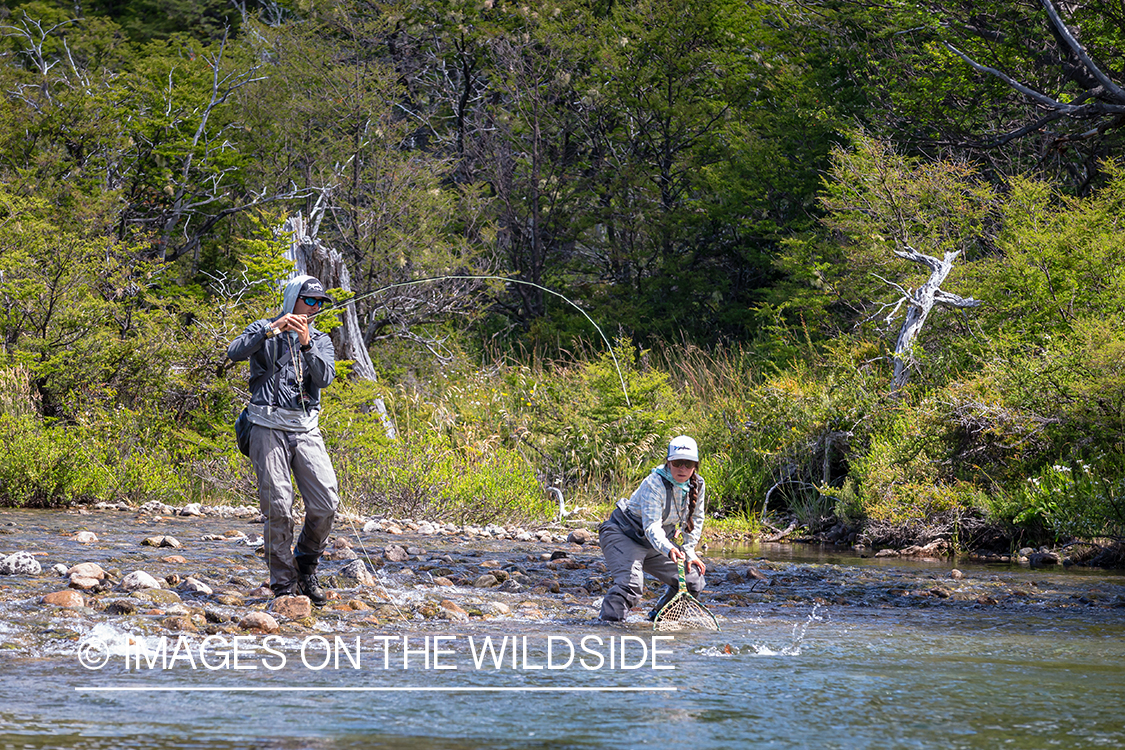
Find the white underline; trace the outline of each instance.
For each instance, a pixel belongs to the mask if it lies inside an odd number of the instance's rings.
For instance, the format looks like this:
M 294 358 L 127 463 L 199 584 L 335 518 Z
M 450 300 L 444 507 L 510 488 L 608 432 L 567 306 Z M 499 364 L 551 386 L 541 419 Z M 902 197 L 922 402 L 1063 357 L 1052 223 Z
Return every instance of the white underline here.
M 392 687 L 237 687 L 212 686 L 192 687 L 121 687 L 107 686 L 105 687 L 74 687 L 76 692 L 674 692 L 679 689 L 675 687 L 422 687 L 414 686 Z

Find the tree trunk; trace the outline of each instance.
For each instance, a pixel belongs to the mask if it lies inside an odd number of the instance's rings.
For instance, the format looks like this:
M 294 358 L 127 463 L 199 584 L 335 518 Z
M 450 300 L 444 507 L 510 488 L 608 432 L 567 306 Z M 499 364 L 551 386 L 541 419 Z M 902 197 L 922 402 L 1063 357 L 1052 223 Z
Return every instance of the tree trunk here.
M 291 234 L 291 243 L 286 255 L 294 264 L 296 274 L 315 276 L 326 289 L 335 288 L 351 291 L 350 274 L 341 253 L 324 245 L 315 237 L 317 221 L 311 229 L 308 222 L 299 211 L 283 223 L 281 231 Z M 338 359 L 350 360 L 354 363 L 351 372 L 353 377 L 375 381 L 377 376 L 364 342 L 363 331 L 359 324 L 354 302 L 348 302 L 342 311 L 342 324 L 330 333 Z M 389 418 L 383 400 L 376 398 L 374 407 L 382 419 L 388 438 L 395 438 L 395 429 Z
M 946 252 L 942 260 L 919 252 L 908 246 L 903 249 L 894 250 L 896 255 L 929 268 L 931 273 L 930 278 L 912 293 L 904 293 L 904 299 L 907 304 L 907 312 L 896 342 L 892 391 L 896 393 L 906 384 L 910 367 L 913 363 L 912 347 L 914 340 L 921 331 L 933 306 L 938 303 L 954 307 L 976 307 L 981 303 L 971 298 L 966 298 L 944 291 L 940 287 L 952 269 L 953 262 L 961 251 Z

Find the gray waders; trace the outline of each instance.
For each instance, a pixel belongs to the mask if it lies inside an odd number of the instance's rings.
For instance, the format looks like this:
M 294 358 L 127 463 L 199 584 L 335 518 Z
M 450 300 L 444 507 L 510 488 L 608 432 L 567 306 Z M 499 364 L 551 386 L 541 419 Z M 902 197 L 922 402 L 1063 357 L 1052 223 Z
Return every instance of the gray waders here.
M 603 551 L 607 567 L 614 579 L 614 584 L 603 598 L 600 615 L 602 620 L 617 621 L 625 619 L 628 611 L 639 604 L 643 593 L 644 573 L 648 573 L 667 586 L 653 611 L 659 611 L 678 591 L 678 566 L 671 558 L 654 548 L 644 535 L 642 521 L 618 506 L 599 529 L 599 544 Z M 698 597 L 705 587 L 705 578 L 695 568 L 689 568 L 685 578 L 688 590 L 694 596 Z M 663 518 L 669 518 L 672 510 L 672 485 L 664 480 L 667 492 Z M 670 541 L 675 534 L 676 528 L 674 524 L 663 525 L 664 532 Z
M 277 595 L 295 593 L 298 575 L 312 575 L 327 542 L 339 501 L 337 479 L 318 428 L 307 432 L 290 432 L 254 425 L 250 437 L 250 457 L 258 479 L 260 509 L 266 520 L 265 537 L 265 553 L 270 575 L 270 586 Z M 305 521 L 294 550 L 293 545 L 294 518 L 293 511 L 294 490 L 291 474 L 305 504 Z

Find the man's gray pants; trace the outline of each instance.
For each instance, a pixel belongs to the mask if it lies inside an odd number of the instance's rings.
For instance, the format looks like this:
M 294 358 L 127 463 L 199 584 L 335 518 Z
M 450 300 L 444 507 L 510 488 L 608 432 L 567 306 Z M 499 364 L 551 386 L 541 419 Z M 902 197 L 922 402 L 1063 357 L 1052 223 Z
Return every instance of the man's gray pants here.
M 602 548 L 608 570 L 613 575 L 614 584 L 603 598 L 600 616 L 603 620 L 619 621 L 624 619 L 630 609 L 640 603 L 643 592 L 644 572 L 648 573 L 668 585 L 654 609 L 658 610 L 678 592 L 678 566 L 674 561 L 648 544 L 641 544 L 625 534 L 617 524 L 606 520 L 599 529 L 599 544 Z M 689 593 L 697 597 L 705 588 L 705 578 L 694 568 L 689 568 L 684 576 Z
M 337 479 L 318 428 L 305 433 L 281 431 L 254 424 L 250 438 L 250 456 L 258 481 L 260 510 L 266 519 L 264 536 L 266 560 L 270 575 L 270 587 L 278 594 L 294 591 L 299 562 L 303 568 L 313 569 L 326 545 L 339 501 Z M 293 546 L 293 508 L 294 492 L 291 474 L 302 497 L 305 508 L 305 521 L 294 551 Z

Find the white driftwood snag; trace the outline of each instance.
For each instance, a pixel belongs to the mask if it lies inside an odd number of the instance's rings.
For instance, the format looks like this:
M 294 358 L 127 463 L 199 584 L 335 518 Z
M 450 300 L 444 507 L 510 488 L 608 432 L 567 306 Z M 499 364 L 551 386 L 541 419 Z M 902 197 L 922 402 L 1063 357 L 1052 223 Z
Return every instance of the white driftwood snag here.
M 335 288 L 351 291 L 350 273 L 340 252 L 328 247 L 315 236 L 317 221 L 311 226 L 299 211 L 283 223 L 282 232 L 291 233 L 291 245 L 286 255 L 294 263 L 296 275 L 310 275 L 318 278 L 326 289 Z M 330 332 L 338 358 L 353 361 L 352 374 L 356 377 L 373 381 L 378 378 L 364 342 L 363 332 L 359 324 L 354 303 L 349 301 L 342 311 L 342 325 Z M 382 399 L 378 398 L 374 402 L 374 406 L 382 421 L 388 438 L 395 439 L 396 433 Z
M 935 304 L 960 308 L 977 307 L 981 302 L 970 297 L 966 298 L 944 291 L 940 287 L 952 269 L 954 261 L 961 251 L 947 251 L 942 259 L 921 253 L 907 245 L 893 251 L 898 256 L 929 268 L 931 273 L 930 278 L 916 290 L 912 292 L 892 283 L 904 296 L 895 308 L 895 312 L 904 302 L 907 306 L 906 315 L 896 341 L 892 392 L 896 392 L 907 382 L 909 369 L 914 362 L 912 351 L 913 342 L 920 333 L 930 312 Z M 894 312 L 886 318 L 889 323 Z

